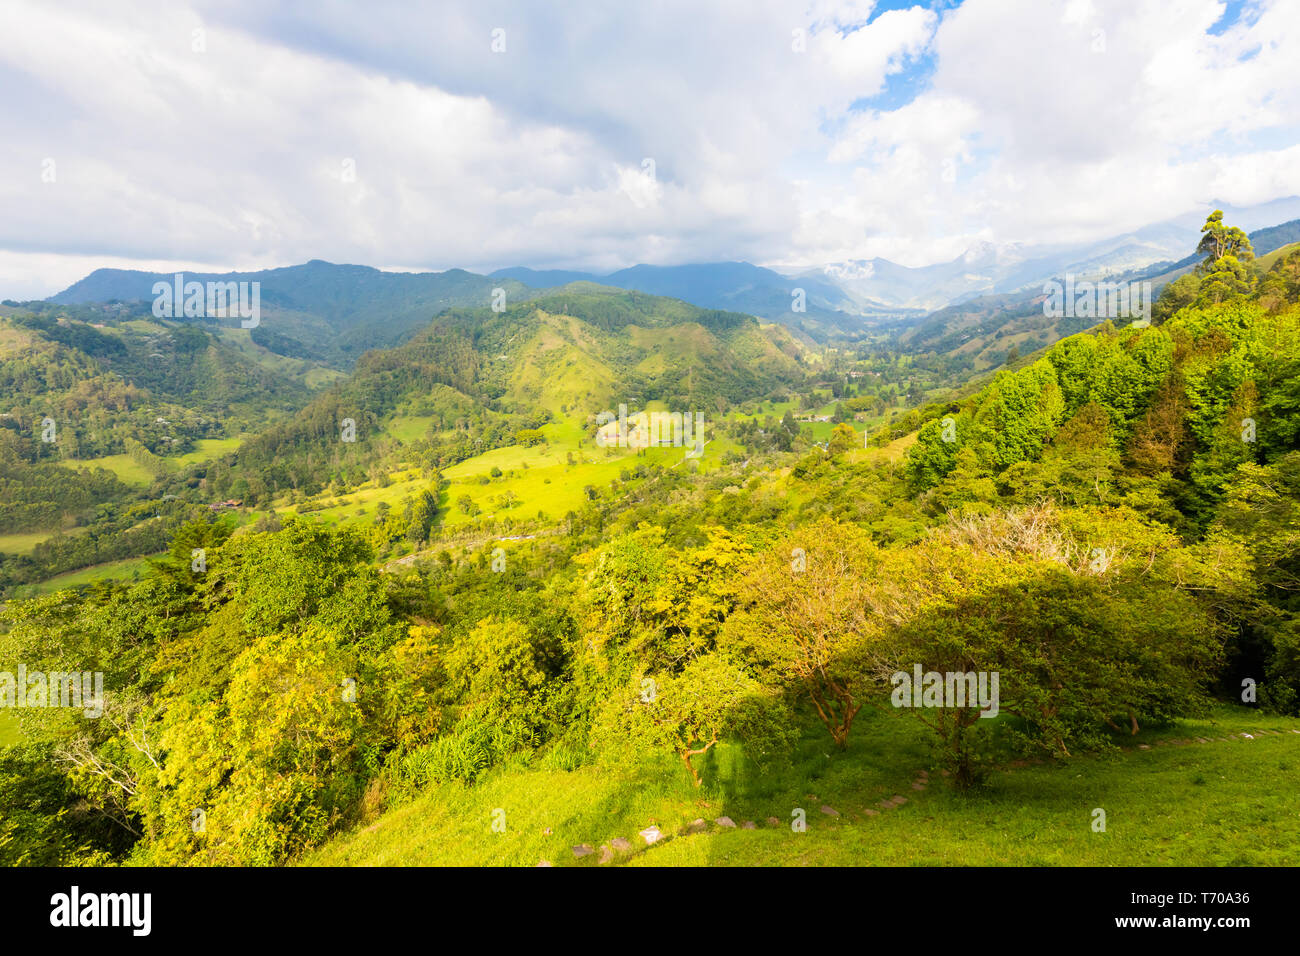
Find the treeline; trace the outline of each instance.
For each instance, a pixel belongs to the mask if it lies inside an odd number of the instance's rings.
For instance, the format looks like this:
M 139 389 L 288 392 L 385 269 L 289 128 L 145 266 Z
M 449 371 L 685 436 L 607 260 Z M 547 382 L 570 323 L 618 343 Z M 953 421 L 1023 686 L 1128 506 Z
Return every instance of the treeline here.
M 960 503 L 956 486 L 986 480 L 1011 484 L 1033 484 L 1054 468 L 1070 470 L 1076 494 L 1096 500 L 1127 500 L 1147 510 L 1171 499 L 1188 519 L 1203 519 L 1242 463 L 1265 464 L 1296 448 L 1297 414 L 1300 410 L 1300 339 L 1295 312 L 1269 312 L 1257 303 L 1244 301 L 1206 308 L 1186 308 L 1160 327 L 1116 329 L 1106 326 L 1098 334 L 1072 337 L 1057 344 L 1042 359 L 1018 371 L 1003 373 L 956 413 L 925 423 L 908 461 L 915 490 L 934 489 L 949 507 Z
M 110 472 L 102 468 L 77 470 L 50 463 L 31 465 L 24 463 L 3 440 L 5 433 L 0 429 L 0 498 L 5 504 L 0 510 L 0 533 L 9 533 L 57 529 L 66 522 L 91 518 L 102 506 L 127 499 L 131 491 Z
M 0 594 L 5 594 L 20 586 L 39 583 L 61 574 L 104 563 L 155 554 L 166 549 L 177 529 L 197 509 L 179 502 L 146 502 L 123 507 L 103 504 L 95 521 L 66 533 L 57 532 L 35 545 L 29 555 L 0 554 Z

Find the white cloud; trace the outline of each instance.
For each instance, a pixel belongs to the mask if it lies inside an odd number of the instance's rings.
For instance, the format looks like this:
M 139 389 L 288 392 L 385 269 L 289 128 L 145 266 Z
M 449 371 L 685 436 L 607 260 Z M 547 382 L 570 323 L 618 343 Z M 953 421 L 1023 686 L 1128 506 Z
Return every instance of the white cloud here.
M 1096 240 L 1175 215 L 1216 198 L 1244 205 L 1300 193 L 1300 169 L 1291 158 L 1300 136 L 1300 102 L 1291 66 L 1300 54 L 1300 25 L 1295 6 L 1277 2 L 1261 9 L 1259 19 L 1214 36 L 1207 31 L 1224 13 L 1217 0 L 1088 0 L 1064 6 L 992 0 L 967 4 L 945 18 L 935 37 L 936 70 L 929 90 L 899 109 L 862 115 L 847 124 L 829 154 L 833 160 L 856 162 L 854 187 L 838 205 L 835 228 L 804 230 L 808 261 L 877 253 L 914 265 L 935 261 L 981 237 L 1028 243 Z M 1264 150 L 1253 146 L 1251 137 L 1268 131 L 1281 144 Z M 868 222 L 880 235 L 854 239 L 853 225 Z
M 801 264 L 883 255 L 914 265 L 958 255 L 974 239 L 1053 241 L 1097 238 L 1172 215 L 1211 197 L 1249 203 L 1300 192 L 1300 87 L 1291 80 L 1300 48 L 1295 4 L 1274 0 L 1217 37 L 1207 32 L 1223 13 L 1218 0 L 1075 0 L 1063 5 L 1026 0 L 972 0 L 940 16 L 923 4 L 877 13 L 870 2 L 742 0 L 703 5 L 685 0 L 648 4 L 463 2 L 417 12 L 394 0 L 297 8 L 257 0 L 183 5 L 137 0 L 112 6 L 6 0 L 0 10 L 0 118 L 0 295 L 51 294 L 95 265 L 151 260 L 245 267 L 324 259 L 435 269 L 519 264 L 611 269 L 643 261 L 674 262 L 733 258 Z M 916 84 L 900 105 L 855 112 L 856 104 L 902 82 Z M 490 52 L 494 28 L 506 30 L 507 53 Z M 934 57 L 933 76 L 908 72 L 926 55 Z M 806 52 L 790 49 L 796 28 L 806 30 Z M 56 181 L 40 180 L 46 158 L 56 161 Z M 194 30 L 203 30 L 203 53 L 193 50 Z

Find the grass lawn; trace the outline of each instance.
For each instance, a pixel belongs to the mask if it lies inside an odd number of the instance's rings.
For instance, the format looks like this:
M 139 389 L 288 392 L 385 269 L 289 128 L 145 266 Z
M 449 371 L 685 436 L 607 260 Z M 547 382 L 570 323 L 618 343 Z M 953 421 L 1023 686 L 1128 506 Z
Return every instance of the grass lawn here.
M 146 486 L 152 483 L 154 479 L 150 471 L 136 462 L 126 453 L 89 459 L 60 459 L 59 464 L 74 470 L 101 467 L 109 470 L 125 483 Z
M 0 553 L 20 555 L 30 554 L 36 545 L 56 533 L 52 531 L 37 531 L 6 534 L 0 534 Z M 69 530 L 69 534 L 75 532 Z
M 59 464 L 73 469 L 102 467 L 109 470 L 125 483 L 146 486 L 153 482 L 154 477 L 150 471 L 136 462 L 127 453 L 88 459 L 62 459 Z M 163 458 L 160 460 L 174 470 L 203 462 L 232 452 L 238 448 L 244 436 L 227 438 L 201 439 L 195 442 L 195 449 L 182 455 Z
M 485 515 L 534 518 L 540 509 L 554 520 L 570 510 L 578 510 L 586 499 L 585 489 L 589 484 L 605 494 L 610 493 L 610 482 L 619 478 L 623 470 L 633 471 L 639 465 L 659 465 L 665 468 L 683 467 L 684 453 L 680 448 L 651 448 L 639 453 L 614 448 L 611 457 L 605 457 L 605 449 L 587 447 L 574 451 L 576 465 L 566 464 L 564 445 L 525 449 L 518 447 L 495 449 L 443 472 L 452 484 L 445 492 L 444 503 L 450 505 L 443 523 L 450 527 L 473 520 L 456 507 L 455 502 L 463 495 L 468 495 Z M 734 446 L 725 439 L 708 443 L 698 461 L 701 470 L 715 469 L 723 454 Z M 519 499 L 519 505 L 504 511 L 492 501 L 509 490 Z M 496 466 L 506 473 L 485 485 L 476 480 Z M 614 494 L 624 494 L 620 487 Z
M 347 374 L 336 369 L 318 367 L 308 370 L 304 376 L 304 382 L 307 387 L 314 389 L 322 389 L 335 382 L 346 378 Z
M 228 454 L 235 451 L 239 447 L 245 436 L 225 438 L 200 439 L 195 442 L 196 449 L 182 455 L 169 457 L 164 460 L 178 468 L 182 468 Z
M 879 448 L 872 446 L 855 451 L 851 460 L 856 461 L 885 461 L 896 463 L 903 461 L 910 447 L 916 443 L 919 432 L 912 432 L 897 439 Z
M 1208 720 L 1188 721 L 1120 740 L 1123 752 L 1038 764 L 1015 761 L 994 772 L 983 790 L 962 796 L 931 766 L 927 741 L 915 719 L 875 713 L 856 726 L 849 750 L 838 754 L 818 727 L 809 727 L 790 769 L 764 775 L 748 765 L 737 748 L 720 745 L 701 763 L 706 785 L 694 791 L 679 763 L 670 757 L 647 768 L 648 774 L 629 778 L 590 766 L 571 771 L 521 766 L 496 768 L 475 786 L 440 785 L 302 858 L 306 865 L 537 865 L 598 865 L 599 847 L 620 836 L 633 845 L 616 860 L 635 865 L 1291 865 L 1300 864 L 1300 796 L 1295 787 L 1300 761 L 1300 721 L 1224 706 Z M 648 848 L 638 832 L 653 823 L 668 837 Z M 690 835 L 679 832 L 695 818 L 707 821 L 705 832 Z M 1106 811 L 1106 832 L 1093 832 L 1094 809 Z M 506 832 L 492 832 L 493 811 L 505 811 Z M 571 848 L 584 843 L 598 852 L 578 860 Z M 805 833 L 790 826 L 798 809 L 806 815 Z M 732 830 L 710 822 L 725 814 L 739 826 Z M 1231 736 L 1235 739 L 1177 744 L 1168 741 Z M 880 801 L 898 795 L 907 802 L 883 809 Z M 758 824 L 753 831 L 739 828 L 745 820 Z
M 12 596 L 16 598 L 25 598 L 50 593 L 57 590 L 76 587 L 102 580 L 132 580 L 143 576 L 148 570 L 146 558 L 138 557 L 108 562 L 65 573 L 36 584 L 15 586 L 12 590 Z
M 647 448 L 643 454 L 616 448 L 610 456 L 590 441 L 579 445 L 584 432 L 578 423 L 566 420 L 542 427 L 548 442 L 530 447 L 518 445 L 492 449 L 442 471 L 450 484 L 441 494 L 442 524 L 449 529 L 469 524 L 479 517 L 511 517 L 521 521 L 535 519 L 539 510 L 555 521 L 571 510 L 578 510 L 586 499 L 585 488 L 589 484 L 605 494 L 624 469 L 633 470 L 640 464 L 670 467 L 685 461 L 681 448 Z M 428 488 L 428 481 L 414 470 L 394 474 L 392 483 L 382 489 L 370 481 L 344 496 L 325 498 L 329 506 L 311 513 L 314 517 L 342 525 L 373 520 L 376 506 L 382 501 L 399 510 L 404 500 Z M 721 438 L 707 444 L 698 466 L 706 471 L 716 467 L 727 450 L 739 450 L 731 441 Z M 429 420 L 412 416 L 398 420 L 390 434 L 422 432 Z M 462 512 L 455 502 L 466 494 L 481 511 L 478 517 Z M 505 494 L 513 494 L 517 502 L 512 508 L 502 506 Z M 282 514 L 295 513 L 297 505 L 281 505 L 276 508 Z M 492 468 L 501 469 L 502 476 L 490 478 Z M 570 452 L 576 463 L 566 463 Z
M 405 443 L 410 443 L 422 438 L 436 419 L 435 416 L 395 415 L 387 423 L 384 428 L 384 433 Z

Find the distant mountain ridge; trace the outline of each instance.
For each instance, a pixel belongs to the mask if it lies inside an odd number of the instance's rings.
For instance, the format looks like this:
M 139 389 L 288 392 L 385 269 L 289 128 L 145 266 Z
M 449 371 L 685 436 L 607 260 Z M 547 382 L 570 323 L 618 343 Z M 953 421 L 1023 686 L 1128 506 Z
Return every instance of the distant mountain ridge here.
M 284 336 L 308 349 L 328 348 L 343 365 L 368 349 L 396 345 L 427 324 L 438 313 L 452 307 L 474 307 L 491 303 L 494 288 L 504 287 L 508 298 L 523 297 L 530 291 L 520 283 L 496 281 L 458 268 L 439 273 L 386 272 L 368 266 L 331 264 L 318 259 L 301 265 L 250 272 L 209 273 L 185 272 L 186 282 L 259 282 L 261 305 L 265 317 L 260 331 L 267 336 Z M 116 300 L 131 302 L 152 300 L 154 282 L 172 283 L 174 274 L 110 269 L 99 269 L 49 300 L 63 305 Z
M 332 264 L 316 259 L 302 265 L 244 273 L 186 274 L 193 281 L 260 281 L 262 307 L 270 321 L 252 335 L 257 344 L 285 356 L 318 358 L 340 368 L 349 366 L 364 350 L 399 345 L 445 309 L 487 307 L 504 290 L 506 304 L 529 300 L 555 288 L 579 282 L 679 299 L 702 308 L 739 312 L 778 322 L 815 339 L 842 336 L 857 337 L 876 329 L 910 325 L 986 296 L 1024 297 L 1047 280 L 1070 273 L 1083 277 L 1165 278 L 1191 266 L 1204 217 L 1200 210 L 1098 242 L 1064 247 L 1039 247 L 981 241 L 951 261 L 912 268 L 881 258 L 836 262 L 790 274 L 745 262 L 719 262 L 661 266 L 641 264 L 606 274 L 510 266 L 482 275 L 460 269 L 421 273 L 385 272 L 368 266 Z M 171 283 L 173 275 L 101 268 L 50 299 L 59 304 L 112 301 L 148 302 L 155 282 Z M 1242 209 L 1221 202 L 1227 221 L 1249 231 L 1260 255 L 1300 237 L 1300 198 L 1292 197 Z
M 313 260 L 302 265 L 251 272 L 185 273 L 186 282 L 260 282 L 262 310 L 275 318 L 253 337 L 274 350 L 286 335 L 291 352 L 318 350 L 322 342 L 331 341 L 341 362 L 351 361 L 365 349 L 396 346 L 448 308 L 472 308 L 491 305 L 496 289 L 504 289 L 506 304 L 534 298 L 547 290 L 583 281 L 609 287 L 680 299 L 703 308 L 741 312 L 776 321 L 819 338 L 829 333 L 851 334 L 862 329 L 862 310 L 833 281 L 796 280 L 748 263 L 734 262 L 662 267 L 640 265 L 606 276 L 562 270 L 503 269 L 486 276 L 458 269 L 435 273 L 386 272 L 368 266 L 342 265 Z M 48 300 L 66 305 L 109 301 L 144 302 L 152 300 L 154 282 L 173 283 L 173 274 L 101 268 Z M 794 311 L 794 292 L 802 288 L 804 311 Z M 884 310 L 888 318 L 907 316 L 908 310 Z
M 952 261 L 911 268 L 880 258 L 829 263 L 821 271 L 857 299 L 874 301 L 885 309 L 915 308 L 930 312 L 957 305 L 983 295 L 1015 293 L 1067 272 L 1090 278 L 1127 273 L 1161 263 L 1174 269 L 1197 244 L 1205 218 L 1214 208 L 1225 210 L 1225 220 L 1273 246 L 1256 250 L 1259 255 L 1286 243 L 1277 239 L 1293 233 L 1300 218 L 1300 197 L 1288 197 L 1253 207 L 1238 207 L 1217 200 L 1196 211 L 1096 242 L 1064 246 L 1029 247 L 1018 243 L 979 242 Z
M 579 281 L 680 299 L 702 307 L 744 312 L 817 334 L 826 331 L 855 332 L 861 329 L 864 318 L 904 318 L 913 310 L 893 308 L 850 295 L 837 282 L 822 276 L 789 276 L 746 262 L 721 262 L 670 266 L 638 265 L 604 275 L 563 270 L 536 270 L 520 267 L 500 269 L 490 274 L 495 278 L 510 278 L 536 288 Z M 804 312 L 794 312 L 797 291 L 802 289 Z

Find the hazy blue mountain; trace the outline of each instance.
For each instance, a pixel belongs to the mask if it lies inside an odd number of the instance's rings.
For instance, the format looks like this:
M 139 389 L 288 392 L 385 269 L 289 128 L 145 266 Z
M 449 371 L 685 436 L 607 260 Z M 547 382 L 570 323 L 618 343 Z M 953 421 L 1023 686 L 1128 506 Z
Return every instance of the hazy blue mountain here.
M 1026 246 L 1018 243 L 980 242 L 952 261 L 911 268 L 880 258 L 826 264 L 822 272 L 859 302 L 874 302 L 887 309 L 913 308 L 939 310 L 981 296 L 1020 292 L 1067 273 L 1090 278 L 1120 275 L 1160 264 L 1166 268 L 1182 261 L 1197 244 L 1205 217 L 1215 209 L 1223 209 L 1226 221 L 1251 233 L 1260 255 L 1292 240 L 1288 221 L 1300 217 L 1300 197 L 1290 197 L 1251 207 L 1240 207 L 1216 200 L 1185 214 L 1095 242 L 1082 244 Z
M 1300 240 L 1300 219 L 1295 219 L 1288 222 L 1255 231 L 1249 234 L 1255 254 L 1259 256 L 1265 255 L 1283 246 Z
M 832 280 L 817 274 L 790 276 L 744 262 L 720 262 L 671 266 L 638 265 L 604 275 L 560 270 L 502 269 L 490 274 L 495 278 L 512 278 L 535 288 L 559 286 L 574 281 L 589 281 L 611 287 L 680 299 L 701 307 L 743 312 L 776 321 L 817 336 L 829 331 L 852 334 L 863 329 L 863 318 L 884 311 L 891 319 L 906 315 L 906 311 L 890 310 L 878 303 L 861 302 Z M 797 313 L 792 310 L 795 289 L 803 289 L 806 311 Z

